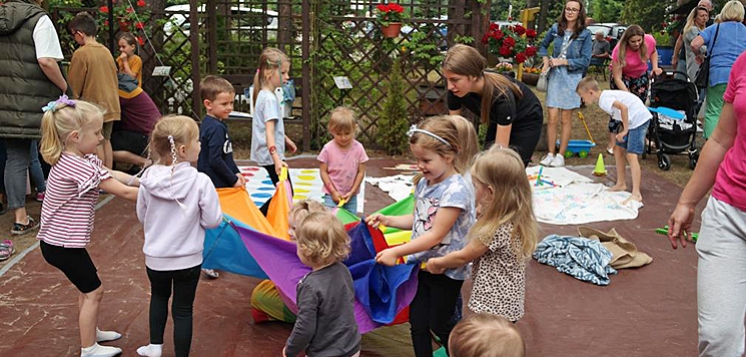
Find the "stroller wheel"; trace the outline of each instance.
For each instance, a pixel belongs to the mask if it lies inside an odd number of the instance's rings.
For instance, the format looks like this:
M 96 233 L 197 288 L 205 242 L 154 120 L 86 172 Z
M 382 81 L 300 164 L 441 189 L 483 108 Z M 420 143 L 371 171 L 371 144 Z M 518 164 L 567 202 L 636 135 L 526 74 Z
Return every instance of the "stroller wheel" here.
M 671 162 L 669 156 L 665 154 L 661 154 L 658 158 L 658 165 L 660 169 L 664 171 L 668 171 L 671 167 Z
M 690 157 L 689 164 L 690 169 L 694 170 L 696 167 L 698 160 L 698 158 L 693 156 L 694 157 Z

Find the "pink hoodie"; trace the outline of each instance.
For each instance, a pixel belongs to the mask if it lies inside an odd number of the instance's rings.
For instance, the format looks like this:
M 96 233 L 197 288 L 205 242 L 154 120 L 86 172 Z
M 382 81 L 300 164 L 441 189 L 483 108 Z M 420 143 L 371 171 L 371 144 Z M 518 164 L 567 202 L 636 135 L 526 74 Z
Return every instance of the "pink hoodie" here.
M 172 271 L 190 268 L 201 264 L 203 260 L 202 254 L 204 245 L 205 229 L 217 227 L 222 219 L 222 212 L 215 188 L 209 178 L 188 163 L 178 163 L 175 168 L 169 166 L 155 165 L 146 170 L 140 182 L 137 204 L 137 216 L 144 226 L 144 251 L 147 268 L 158 271 Z

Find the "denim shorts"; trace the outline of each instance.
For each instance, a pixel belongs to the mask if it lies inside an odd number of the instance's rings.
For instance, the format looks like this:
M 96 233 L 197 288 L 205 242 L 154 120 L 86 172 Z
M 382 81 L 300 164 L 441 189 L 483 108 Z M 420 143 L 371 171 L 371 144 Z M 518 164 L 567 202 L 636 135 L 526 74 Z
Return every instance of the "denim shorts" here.
M 354 214 L 357 214 L 357 195 L 351 197 L 350 201 L 346 202 L 342 207 Z M 339 205 L 334 202 L 331 195 L 326 194 L 323 196 L 324 204 L 325 206 L 331 208 L 335 208 Z
M 640 155 L 644 152 L 645 148 L 645 139 L 650 121 L 649 121 L 636 128 L 629 130 L 628 134 L 624 138 L 622 142 L 617 142 L 615 145 L 626 149 L 627 153 L 635 154 Z

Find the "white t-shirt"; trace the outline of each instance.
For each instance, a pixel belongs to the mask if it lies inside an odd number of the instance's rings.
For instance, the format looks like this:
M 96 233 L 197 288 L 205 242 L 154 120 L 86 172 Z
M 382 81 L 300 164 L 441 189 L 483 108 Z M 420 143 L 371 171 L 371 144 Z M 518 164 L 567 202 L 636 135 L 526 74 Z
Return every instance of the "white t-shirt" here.
M 632 93 L 620 90 L 604 90 L 601 94 L 598 104 L 600 108 L 611 115 L 614 120 L 622 121 L 621 112 L 618 108 L 613 107 L 614 102 L 618 101 L 627 106 L 628 110 L 629 130 L 634 129 L 644 124 L 652 118 L 652 115 L 640 98 L 633 94 Z
M 266 166 L 273 165 L 272 157 L 268 149 L 273 145 L 266 142 L 266 123 L 269 121 L 275 121 L 275 143 L 276 151 L 279 155 L 281 160 L 284 160 L 285 144 L 285 139 L 284 123 L 280 114 L 281 112 L 280 105 L 274 93 L 267 90 L 261 90 L 257 97 L 252 123 L 252 134 L 250 159 L 262 166 Z
M 52 58 L 59 61 L 64 58 L 57 33 L 51 20 L 46 14 L 45 16 L 40 17 L 33 31 L 33 37 L 37 59 L 42 58 Z

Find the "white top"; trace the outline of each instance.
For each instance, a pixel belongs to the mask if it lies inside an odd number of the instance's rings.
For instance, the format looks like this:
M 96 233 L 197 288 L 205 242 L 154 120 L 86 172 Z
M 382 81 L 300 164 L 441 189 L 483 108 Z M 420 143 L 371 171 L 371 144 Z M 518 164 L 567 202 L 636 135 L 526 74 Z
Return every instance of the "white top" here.
M 275 143 L 276 151 L 279 155 L 281 160 L 285 159 L 284 155 L 285 149 L 285 136 L 284 123 L 282 119 L 280 105 L 275 94 L 267 90 L 261 90 L 257 97 L 255 109 L 253 114 L 252 127 L 251 152 L 250 159 L 256 162 L 261 166 L 268 166 L 274 164 L 269 149 L 270 144 L 266 143 L 266 123 L 273 120 L 276 121 L 275 126 Z
M 33 33 L 33 37 L 37 59 L 42 58 L 52 58 L 58 61 L 64 59 L 57 33 L 51 20 L 47 15 L 43 15 L 38 21 L 35 26 Z
M 652 115 L 640 98 L 633 94 L 632 93 L 620 90 L 604 90 L 601 94 L 598 104 L 600 108 L 612 116 L 613 120 L 622 121 L 621 112 L 618 108 L 613 107 L 614 102 L 617 100 L 628 107 L 629 126 L 628 130 L 634 129 L 648 122 L 652 117 Z

